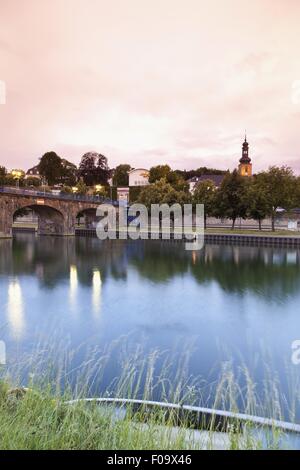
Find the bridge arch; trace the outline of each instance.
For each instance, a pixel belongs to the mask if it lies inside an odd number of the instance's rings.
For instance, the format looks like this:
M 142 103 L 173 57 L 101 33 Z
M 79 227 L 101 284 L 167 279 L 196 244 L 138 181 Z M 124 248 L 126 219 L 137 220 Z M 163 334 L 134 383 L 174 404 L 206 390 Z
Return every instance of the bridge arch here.
M 12 222 L 14 222 L 18 216 L 24 215 L 28 209 L 32 210 L 36 214 L 38 218 L 38 234 L 43 235 L 63 235 L 65 232 L 65 218 L 62 212 L 50 205 L 46 204 L 41 205 L 32 203 L 27 203 L 29 204 L 19 206 L 12 214 Z
M 96 219 L 96 210 L 99 204 L 96 200 L 89 201 L 84 198 L 80 199 L 64 195 L 55 197 L 52 195 L 36 193 L 29 191 L 14 191 L 10 188 L 0 188 L 0 238 L 12 237 L 12 233 L 13 219 L 27 209 L 31 209 L 38 215 L 39 225 L 38 232 L 41 234 L 75 235 L 76 218 L 81 212 L 85 217 L 88 223 Z
M 97 207 L 86 207 L 77 212 L 76 217 L 77 226 L 78 225 L 82 225 L 86 228 L 90 228 L 94 226 L 95 224 L 99 219 L 96 214 L 97 212 Z

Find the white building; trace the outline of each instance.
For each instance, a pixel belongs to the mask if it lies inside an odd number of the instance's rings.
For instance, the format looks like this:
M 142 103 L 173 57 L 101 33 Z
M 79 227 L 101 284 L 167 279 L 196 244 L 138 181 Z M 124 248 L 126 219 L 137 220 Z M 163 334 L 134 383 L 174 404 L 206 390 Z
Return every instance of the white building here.
M 25 179 L 29 178 L 30 177 L 41 178 L 41 176 L 39 172 L 38 165 L 37 165 L 33 167 L 29 169 L 28 169 L 25 175 Z
M 129 187 L 118 187 L 117 190 L 117 199 L 119 202 L 120 203 L 126 205 L 129 203 Z
M 134 169 L 129 172 L 129 186 L 144 186 L 149 184 L 149 171 L 145 169 L 141 168 L 136 168 L 138 169 Z

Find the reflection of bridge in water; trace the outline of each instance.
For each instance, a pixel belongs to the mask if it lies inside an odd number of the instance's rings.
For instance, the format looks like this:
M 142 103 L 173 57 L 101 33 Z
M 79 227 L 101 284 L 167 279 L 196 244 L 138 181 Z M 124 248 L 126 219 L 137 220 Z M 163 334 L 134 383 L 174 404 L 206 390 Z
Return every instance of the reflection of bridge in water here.
M 84 217 L 86 226 L 89 226 L 92 222 L 96 220 L 96 213 L 97 207 L 101 204 L 111 204 L 113 201 L 97 196 L 87 196 L 63 194 L 55 195 L 51 193 L 47 193 L 28 190 L 20 190 L 12 188 L 0 188 L 0 209 L 1 213 L 0 228 L 0 238 L 4 238 L 11 237 L 14 220 L 23 215 L 29 210 L 33 211 L 38 217 L 38 233 L 42 235 L 74 235 L 76 226 L 80 217 Z

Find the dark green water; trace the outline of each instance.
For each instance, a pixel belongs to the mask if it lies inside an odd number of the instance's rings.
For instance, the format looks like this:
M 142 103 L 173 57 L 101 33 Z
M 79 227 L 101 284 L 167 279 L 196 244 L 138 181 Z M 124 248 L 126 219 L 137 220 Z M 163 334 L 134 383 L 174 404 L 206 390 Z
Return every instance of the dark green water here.
M 97 239 L 35 238 L 30 235 L 20 235 L 12 240 L 0 240 L 0 287 L 1 309 L 0 316 L 1 338 L 6 342 L 8 367 L 42 350 L 45 355 L 55 352 L 58 358 L 63 355 L 59 349 L 76 351 L 72 359 L 72 368 L 79 367 L 92 351 L 114 345 L 100 388 L 104 390 L 113 377 L 120 373 L 119 356 L 129 354 L 140 346 L 145 356 L 152 350 L 163 351 L 172 358 L 178 357 L 189 350 L 189 360 L 184 367 L 186 373 L 202 377 L 209 382 L 216 379 L 225 363 L 229 360 L 237 372 L 244 363 L 258 383 L 258 393 L 262 393 L 266 369 L 270 370 L 286 394 L 290 393 L 286 370 L 291 371 L 296 378 L 300 376 L 300 367 L 291 363 L 291 343 L 300 337 L 300 251 L 286 249 L 208 245 L 200 252 L 186 252 L 183 245 L 156 241 L 125 241 L 101 242 Z M 158 374 L 162 363 L 157 361 Z

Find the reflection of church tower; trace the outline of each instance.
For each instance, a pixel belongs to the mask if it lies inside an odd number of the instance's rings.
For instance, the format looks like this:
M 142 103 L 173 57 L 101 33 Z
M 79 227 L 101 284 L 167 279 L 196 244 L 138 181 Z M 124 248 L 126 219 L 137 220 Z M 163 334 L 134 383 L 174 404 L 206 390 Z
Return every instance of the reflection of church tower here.
M 239 159 L 240 165 L 239 163 L 238 171 L 241 176 L 247 176 L 247 177 L 252 175 L 252 165 L 251 160 L 249 156 L 249 145 L 246 138 L 246 134 L 245 136 L 245 140 L 243 143 L 242 152 L 242 156 L 240 160 Z

